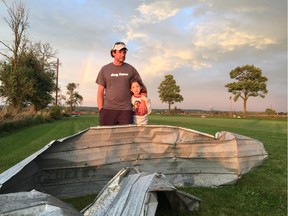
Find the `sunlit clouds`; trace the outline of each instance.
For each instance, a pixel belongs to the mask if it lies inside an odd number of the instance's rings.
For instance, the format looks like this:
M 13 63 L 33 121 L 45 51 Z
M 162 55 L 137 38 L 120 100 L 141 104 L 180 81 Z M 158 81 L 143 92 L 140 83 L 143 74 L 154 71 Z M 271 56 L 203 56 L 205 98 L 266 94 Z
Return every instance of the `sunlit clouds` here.
M 148 89 L 148 95 L 152 103 L 152 108 L 167 108 L 167 104 L 161 104 L 158 94 L 157 89 L 166 74 L 173 75 L 184 99 L 182 103 L 174 104 L 179 108 L 184 109 L 231 110 L 231 102 L 225 84 L 232 81 L 228 73 L 236 67 L 251 64 L 262 69 L 263 75 L 268 78 L 268 93 L 265 98 L 252 98 L 248 100 L 247 111 L 263 111 L 267 108 L 272 108 L 279 112 L 287 110 L 287 1 L 281 1 L 245 0 L 241 1 L 221 0 L 183 0 L 175 1 L 161 0 L 141 1 L 127 0 L 121 1 L 59 0 L 25 0 L 24 3 L 30 10 L 29 20 L 30 24 L 29 34 L 34 42 L 38 41 L 47 42 L 55 49 L 59 51 L 60 64 L 59 79 L 63 93 L 67 84 L 72 82 L 79 83 L 79 93 L 84 97 L 83 106 L 97 106 L 96 96 L 97 92 L 96 77 L 102 66 L 111 62 L 110 50 L 115 41 L 124 41 L 128 48 L 126 62 L 132 64 L 139 72 Z M 1 18 L 0 22 L 1 40 L 7 41 L 11 39 L 11 32 L 2 17 L 8 16 L 4 5 L 1 1 L 0 6 Z M 232 104 L 236 111 L 242 111 L 243 104 L 241 100 Z M 0 46 L 1 51 L 5 48 Z
M 200 26 L 194 31 L 196 36 L 194 44 L 197 46 L 206 47 L 212 47 L 210 48 L 216 47 L 224 51 L 232 51 L 236 49 L 240 49 L 246 46 L 254 47 L 257 49 L 264 49 L 265 46 L 274 44 L 277 42 L 263 35 L 257 35 L 249 33 L 243 31 L 241 32 L 234 28 L 224 26 L 216 29 L 214 27 L 216 23 L 210 23 L 205 25 Z
M 165 1 L 161 0 L 163 1 L 156 1 L 152 3 L 148 4 L 143 3 L 139 6 L 137 10 L 139 11 L 141 15 L 141 19 L 135 19 L 139 21 L 137 22 L 150 23 L 156 23 L 171 17 L 175 16 L 179 10 L 178 8 L 177 10 L 177 5 L 173 4 L 173 1 Z

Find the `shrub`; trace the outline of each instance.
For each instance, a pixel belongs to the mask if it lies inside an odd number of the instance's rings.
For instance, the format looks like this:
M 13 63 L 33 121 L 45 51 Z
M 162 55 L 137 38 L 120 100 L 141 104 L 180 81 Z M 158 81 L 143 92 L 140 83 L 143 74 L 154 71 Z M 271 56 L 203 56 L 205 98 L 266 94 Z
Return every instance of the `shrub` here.
M 62 108 L 58 106 L 55 106 L 51 107 L 49 111 L 49 115 L 48 115 L 51 119 L 55 119 L 56 120 L 61 118 L 62 116 Z
M 61 107 L 55 106 L 45 110 L 41 110 L 39 113 L 31 112 L 31 110 L 23 110 L 23 112 L 19 113 L 16 115 L 8 115 L 9 112 L 4 111 L 0 112 L 1 121 L 0 122 L 0 136 L 4 135 L 8 132 L 28 126 L 47 122 L 60 119 L 62 115 L 62 111 Z

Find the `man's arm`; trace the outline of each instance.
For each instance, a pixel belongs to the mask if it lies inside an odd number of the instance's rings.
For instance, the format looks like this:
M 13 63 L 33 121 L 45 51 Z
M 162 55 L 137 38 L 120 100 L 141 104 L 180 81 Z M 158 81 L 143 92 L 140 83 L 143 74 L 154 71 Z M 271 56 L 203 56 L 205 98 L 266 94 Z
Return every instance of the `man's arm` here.
M 101 110 L 103 106 L 104 96 L 104 86 L 98 84 L 97 98 L 98 110 L 99 111 Z

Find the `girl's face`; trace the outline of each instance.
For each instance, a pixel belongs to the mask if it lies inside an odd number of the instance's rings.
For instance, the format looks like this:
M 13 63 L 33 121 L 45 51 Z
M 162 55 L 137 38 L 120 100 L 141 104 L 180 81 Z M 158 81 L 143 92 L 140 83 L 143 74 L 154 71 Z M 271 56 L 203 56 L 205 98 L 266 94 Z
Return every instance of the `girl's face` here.
M 130 91 L 135 95 L 140 95 L 141 89 L 141 87 L 138 82 L 133 82 L 131 85 Z

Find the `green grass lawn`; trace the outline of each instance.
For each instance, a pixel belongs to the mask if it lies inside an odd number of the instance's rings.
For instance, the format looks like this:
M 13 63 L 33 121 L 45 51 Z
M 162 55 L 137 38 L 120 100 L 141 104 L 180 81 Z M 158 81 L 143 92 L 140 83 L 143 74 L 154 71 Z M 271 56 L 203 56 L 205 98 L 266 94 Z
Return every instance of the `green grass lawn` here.
M 187 214 L 190 215 L 248 215 L 264 215 L 287 216 L 287 120 L 253 119 L 206 118 L 186 116 L 169 116 L 153 115 L 149 117 L 149 124 L 166 125 L 171 125 L 189 128 L 214 135 L 217 131 L 228 131 L 248 136 L 259 140 L 264 143 L 265 148 L 269 156 L 268 160 L 260 167 L 246 174 L 234 185 L 220 187 L 216 188 L 186 187 L 181 189 L 194 195 L 202 200 L 199 211 Z M 65 137 L 92 126 L 98 126 L 98 116 L 90 115 L 81 115 L 83 116 L 72 118 L 64 118 L 58 121 L 32 126 L 10 132 L 0 137 L 0 172 L 2 172 L 44 146 L 53 140 Z M 66 200 L 80 210 L 86 205 L 93 200 L 94 196 L 89 196 L 84 199 L 84 203 L 76 199 L 72 199 Z M 157 215 L 170 215 L 166 212 L 164 213 L 157 213 Z

